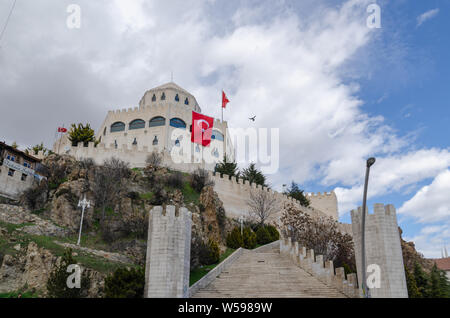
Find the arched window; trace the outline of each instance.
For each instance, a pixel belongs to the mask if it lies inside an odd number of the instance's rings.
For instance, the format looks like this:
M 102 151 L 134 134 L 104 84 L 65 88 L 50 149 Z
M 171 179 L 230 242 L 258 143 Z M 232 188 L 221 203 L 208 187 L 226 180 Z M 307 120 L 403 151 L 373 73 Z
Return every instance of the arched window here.
M 166 100 L 166 96 L 164 92 L 163 93 L 161 97 L 161 100 Z
M 182 119 L 176 118 L 172 118 L 170 121 L 170 126 L 177 128 L 186 129 L 186 124 Z
M 166 121 L 164 117 L 158 116 L 159 117 L 155 117 L 149 121 L 149 127 L 154 127 L 165 126 Z
M 145 121 L 140 119 L 137 119 L 131 122 L 130 122 L 129 126 L 129 130 L 133 130 L 145 128 Z
M 179 96 L 180 95 L 176 94 L 175 99 L 176 102 L 179 102 L 180 101 Z
M 125 123 L 121 122 L 117 122 L 113 124 L 112 124 L 110 129 L 111 133 L 116 132 L 126 131 L 125 130 Z
M 156 95 L 154 94 L 153 93 L 152 102 L 156 102 Z
M 185 100 L 185 105 L 189 105 L 189 100 L 187 97 Z
M 224 141 L 224 137 L 223 134 L 216 130 L 213 130 L 212 135 L 212 137 L 211 137 L 213 140 Z

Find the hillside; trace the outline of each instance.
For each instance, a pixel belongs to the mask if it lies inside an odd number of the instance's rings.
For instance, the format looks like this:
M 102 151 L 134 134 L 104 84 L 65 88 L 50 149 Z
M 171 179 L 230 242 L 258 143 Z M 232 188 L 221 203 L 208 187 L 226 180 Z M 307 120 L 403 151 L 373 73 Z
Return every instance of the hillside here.
M 72 248 L 74 259 L 88 269 L 94 287 L 89 292 L 89 297 L 101 297 L 104 277 L 118 268 L 144 266 L 145 260 L 149 210 L 156 205 L 166 205 L 185 206 L 193 213 L 193 244 L 207 243 L 211 239 L 218 244 L 222 252 L 226 251 L 225 242 L 226 234 L 233 225 L 233 221 L 226 218 L 222 203 L 211 186 L 200 187 L 194 183 L 195 189 L 192 185 L 192 176 L 169 170 L 163 167 L 149 165 L 146 169 L 130 169 L 119 162 L 112 161 L 102 166 L 95 166 L 91 160 L 77 161 L 69 156 L 50 155 L 42 162 L 46 168 L 42 172 L 48 178 L 39 185 L 27 191 L 16 205 L 0 204 L 0 294 L 21 290 L 30 290 L 37 295 L 45 296 L 45 285 L 49 274 L 66 248 Z M 80 198 L 85 195 L 91 202 L 91 208 L 86 210 L 83 222 L 83 231 L 80 249 L 76 245 L 82 210 L 77 206 Z M 197 256 L 193 252 L 193 264 L 198 264 Z M 42 274 L 37 274 L 38 269 L 45 269 Z

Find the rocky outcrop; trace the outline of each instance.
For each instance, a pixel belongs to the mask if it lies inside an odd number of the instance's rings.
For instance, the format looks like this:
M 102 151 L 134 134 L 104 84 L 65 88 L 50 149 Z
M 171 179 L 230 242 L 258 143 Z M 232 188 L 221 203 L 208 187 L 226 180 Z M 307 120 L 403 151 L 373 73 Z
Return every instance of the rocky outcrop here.
M 403 257 L 404 264 L 408 271 L 412 273 L 414 271 L 414 267 L 416 262 L 420 264 L 425 271 L 430 272 L 433 266 L 433 261 L 426 259 L 423 255 L 416 251 L 414 242 L 407 242 L 401 238 L 401 245 Z M 400 236 L 402 235 L 402 230 L 403 229 L 399 228 Z
M 0 270 L 0 292 L 8 292 L 17 291 L 26 285 L 27 289 L 41 291 L 45 296 L 46 284 L 53 267 L 58 261 L 58 259 L 48 251 L 42 248 L 39 248 L 34 242 L 30 242 L 25 251 L 20 251 L 15 257 L 10 255 L 5 255 Z
M 21 225 L 27 225 L 23 227 L 18 229 L 18 231 L 34 235 L 39 235 L 57 237 L 64 237 L 68 234 L 68 230 L 60 227 L 49 221 L 43 219 L 37 216 L 26 211 L 24 208 L 17 206 L 1 204 L 0 207 L 0 221 L 11 224 Z
M 4 293 L 16 291 L 26 287 L 27 290 L 35 290 L 40 296 L 45 297 L 47 293 L 46 286 L 51 273 L 61 262 L 61 257 L 57 257 L 47 250 L 39 247 L 36 243 L 30 242 L 26 248 L 22 250 L 15 256 L 5 255 L 0 268 L 0 293 Z M 88 268 L 83 268 L 90 279 L 90 287 L 88 293 L 88 298 L 95 298 L 102 297 L 104 286 L 104 282 L 105 274 L 93 270 Z

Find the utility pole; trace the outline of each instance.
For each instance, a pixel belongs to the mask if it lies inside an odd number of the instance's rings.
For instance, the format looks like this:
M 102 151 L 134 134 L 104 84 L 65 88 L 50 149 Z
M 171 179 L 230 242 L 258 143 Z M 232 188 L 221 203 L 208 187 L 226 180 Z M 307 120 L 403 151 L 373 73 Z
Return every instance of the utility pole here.
M 90 201 L 88 201 L 87 202 L 85 194 L 83 200 L 80 200 L 77 206 L 82 208 L 82 213 L 80 225 L 79 235 L 77 244 L 78 246 L 80 245 L 82 229 L 84 214 L 86 208 L 90 208 Z
M 368 186 L 370 167 L 376 162 L 376 158 L 368 158 L 366 165 L 366 170 L 364 190 L 363 198 L 362 217 L 362 229 L 361 233 L 362 235 L 361 239 L 362 253 L 362 280 L 361 284 L 363 292 L 365 298 L 370 298 L 370 292 L 366 285 L 366 267 L 365 244 L 365 228 L 366 210 L 366 206 Z

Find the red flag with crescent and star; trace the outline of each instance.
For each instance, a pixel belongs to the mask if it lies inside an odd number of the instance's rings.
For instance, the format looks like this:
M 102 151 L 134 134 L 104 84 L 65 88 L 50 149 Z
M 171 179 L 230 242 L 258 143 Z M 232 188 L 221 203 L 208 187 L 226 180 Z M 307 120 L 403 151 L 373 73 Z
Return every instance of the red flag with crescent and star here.
M 226 108 L 227 104 L 230 102 L 226 95 L 224 91 L 222 91 L 222 108 Z
M 194 143 L 200 144 L 204 147 L 208 147 L 211 143 L 212 131 L 214 123 L 214 118 L 203 115 L 199 113 L 192 111 L 192 124 L 191 141 Z

